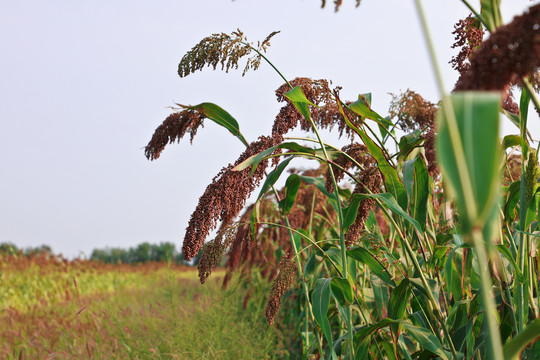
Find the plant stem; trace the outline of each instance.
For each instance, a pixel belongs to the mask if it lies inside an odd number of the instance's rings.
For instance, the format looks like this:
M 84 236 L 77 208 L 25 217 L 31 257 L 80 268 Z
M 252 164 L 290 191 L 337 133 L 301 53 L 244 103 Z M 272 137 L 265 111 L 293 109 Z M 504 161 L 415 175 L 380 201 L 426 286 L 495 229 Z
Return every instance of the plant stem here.
M 480 269 L 481 287 L 481 293 L 487 319 L 489 335 L 488 339 L 489 345 L 489 349 L 491 353 L 491 359 L 498 360 L 503 360 L 502 349 L 502 344 L 497 320 L 495 303 L 492 297 L 491 285 L 491 273 L 489 268 L 487 251 L 484 245 L 484 240 L 482 234 L 482 230 L 479 228 L 474 228 L 472 232 L 472 238 L 475 248 L 478 262 Z
M 540 101 L 536 95 L 536 94 L 530 83 L 527 79 L 523 79 L 522 82 L 522 84 L 524 88 L 527 92 L 531 99 L 537 110 L 538 111 L 540 112 Z

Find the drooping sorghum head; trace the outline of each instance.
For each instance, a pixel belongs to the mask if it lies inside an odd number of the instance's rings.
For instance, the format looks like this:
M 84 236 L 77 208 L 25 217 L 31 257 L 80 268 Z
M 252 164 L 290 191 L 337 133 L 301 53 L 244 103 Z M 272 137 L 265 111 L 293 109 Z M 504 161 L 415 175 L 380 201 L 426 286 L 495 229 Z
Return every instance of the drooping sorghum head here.
M 283 297 L 287 292 L 289 290 L 296 275 L 296 266 L 293 260 L 288 256 L 283 255 L 279 265 L 279 272 L 272 285 L 270 295 L 265 312 L 267 320 L 270 325 L 273 325 L 275 317 L 280 309 Z
M 145 155 L 148 159 L 153 160 L 157 159 L 168 143 L 169 144 L 182 139 L 186 133 L 190 134 L 190 141 L 192 142 L 195 135 L 196 135 L 198 128 L 204 126 L 203 121 L 206 118 L 203 112 L 193 109 L 188 109 L 183 111 L 173 113 L 167 117 L 165 121 L 156 129 L 149 143 L 145 148 Z
M 356 219 L 349 229 L 349 230 L 345 235 L 346 244 L 349 246 L 356 244 L 364 230 L 365 222 L 369 215 L 369 213 L 375 206 L 375 201 L 371 199 L 364 199 L 360 203 Z M 379 170 L 376 166 L 371 166 L 361 171 L 358 177 L 359 182 L 354 189 L 353 194 L 379 193 L 382 186 L 382 177 Z
M 211 230 L 215 229 L 219 222 L 223 223 L 225 227 L 240 213 L 248 197 L 257 187 L 264 176 L 268 161 L 262 161 L 257 167 L 254 173 L 250 176 L 250 168 L 239 171 L 233 171 L 233 165 L 223 168 L 207 187 L 190 219 L 183 244 L 182 251 L 187 261 L 195 256 L 202 247 L 206 238 Z M 266 137 L 262 136 L 256 141 L 252 142 L 236 161 L 234 165 L 238 164 L 250 157 L 281 142 L 283 138 L 277 137 Z
M 460 21 L 454 25 L 455 30 L 452 32 L 455 36 L 455 42 L 452 46 L 452 48 L 461 48 L 459 53 L 451 59 L 450 63 L 454 69 L 461 73 L 467 70 L 469 66 L 468 61 L 471 55 L 479 46 L 483 40 L 484 32 L 480 22 L 470 14 L 468 17 Z

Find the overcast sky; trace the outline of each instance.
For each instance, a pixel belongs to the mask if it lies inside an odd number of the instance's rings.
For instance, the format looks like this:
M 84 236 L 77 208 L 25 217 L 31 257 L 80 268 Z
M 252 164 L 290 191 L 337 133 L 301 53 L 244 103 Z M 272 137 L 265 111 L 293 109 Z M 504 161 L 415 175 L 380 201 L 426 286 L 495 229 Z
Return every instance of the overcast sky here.
M 266 65 L 242 78 L 240 70 L 227 74 L 209 69 L 182 79 L 176 74 L 178 62 L 187 51 L 204 37 L 216 32 L 230 32 L 240 27 L 251 41 L 263 40 L 273 30 L 282 31 L 272 41 L 267 55 L 289 79 L 299 76 L 329 79 L 342 87 L 343 99 L 353 99 L 360 93 L 373 92 L 373 108 L 383 114 L 387 113 L 391 93 L 413 89 L 433 101 L 438 100 L 434 79 L 412 0 L 363 0 L 361 6 L 355 10 L 353 0 L 345 0 L 340 12 L 334 13 L 331 0 L 323 10 L 318 0 L 290 0 L 256 1 L 252 0 L 146 1 L 0 1 L 0 242 L 11 242 L 21 247 L 49 244 L 55 251 L 70 257 L 90 253 L 93 248 L 133 246 L 144 241 L 155 243 L 170 241 L 180 246 L 190 216 L 205 188 L 222 166 L 235 161 L 243 146 L 223 129 L 210 122 L 197 135 L 192 146 L 187 141 L 168 146 L 161 158 L 153 162 L 146 160 L 143 149 L 158 125 L 165 119 L 174 103 L 195 104 L 205 101 L 217 103 L 235 116 L 248 141 L 270 133 L 272 122 L 280 106 L 275 99 L 274 91 L 283 81 Z M 453 24 L 470 13 L 458 0 L 424 1 L 448 90 L 452 88 L 457 76 L 447 63 L 456 50 L 451 50 Z M 527 0 L 503 0 L 503 13 L 506 22 L 534 3 Z

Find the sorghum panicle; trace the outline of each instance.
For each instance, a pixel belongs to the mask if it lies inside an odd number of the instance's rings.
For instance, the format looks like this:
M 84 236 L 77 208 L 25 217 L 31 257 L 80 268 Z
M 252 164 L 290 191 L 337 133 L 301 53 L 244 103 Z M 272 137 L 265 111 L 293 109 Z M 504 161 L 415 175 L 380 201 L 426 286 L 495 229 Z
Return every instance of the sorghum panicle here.
M 346 245 L 351 246 L 357 243 L 361 235 L 364 231 L 365 226 L 365 222 L 369 215 L 369 212 L 374 208 L 376 203 L 373 199 L 364 199 L 360 203 L 356 219 L 349 229 L 349 230 L 345 235 Z M 361 171 L 358 177 L 359 184 L 356 185 L 353 193 L 364 194 L 368 193 L 367 188 L 372 193 L 379 193 L 382 186 L 382 177 L 379 170 L 376 166 L 372 166 Z
M 174 113 L 168 116 L 164 122 L 156 129 L 149 143 L 145 148 L 145 155 L 148 159 L 153 160 L 157 159 L 168 143 L 178 142 L 183 138 L 186 133 L 190 133 L 190 141 L 192 142 L 195 135 L 196 135 L 198 128 L 204 126 L 203 121 L 205 118 L 205 114 L 194 109 L 188 109 L 183 111 Z
M 204 284 L 214 268 L 220 264 L 225 253 L 233 241 L 237 233 L 238 225 L 234 224 L 224 229 L 220 229 L 215 239 L 207 243 L 198 265 L 199 278 L 201 283 Z
M 178 67 L 178 73 L 180 77 L 184 77 L 198 70 L 202 70 L 206 66 L 211 67 L 215 70 L 219 64 L 221 68 L 227 72 L 231 69 L 237 69 L 239 60 L 246 55 L 250 55 L 253 50 L 252 45 L 247 42 L 247 39 L 241 31 L 237 30 L 230 35 L 224 33 L 218 34 L 214 34 L 205 38 L 184 55 Z M 256 70 L 260 65 L 261 57 L 258 53 L 248 59 L 242 75 L 244 75 L 250 69 Z M 257 51 L 265 52 L 270 44 L 270 39 L 280 31 L 273 32 L 262 41 L 258 43 Z
M 279 266 L 279 272 L 272 285 L 270 295 L 265 312 L 267 320 L 270 325 L 273 325 L 275 317 L 280 309 L 283 297 L 291 287 L 297 272 L 295 263 L 290 257 L 284 255 L 280 261 Z
M 319 107 L 311 107 L 311 116 L 316 125 L 321 129 L 325 129 L 332 130 L 335 126 L 338 128 L 340 137 L 344 134 L 348 137 L 352 139 L 355 133 L 352 129 L 348 127 L 340 112 L 338 107 L 333 98 L 333 91 L 330 89 L 328 80 L 313 80 L 309 78 L 297 77 L 289 83 L 294 87 L 298 86 L 301 88 L 309 101 Z M 312 127 L 309 121 L 305 119 L 291 102 L 287 99 L 285 95 L 290 89 L 289 84 L 284 84 L 276 90 L 276 94 L 278 102 L 286 102 L 287 104 L 281 108 L 273 124 L 272 131 L 272 136 L 282 136 L 299 125 L 302 130 L 307 131 L 313 131 Z
M 374 160 L 369 153 L 364 145 L 357 143 L 352 143 L 345 146 L 340 150 L 345 153 L 358 162 L 360 166 L 365 167 L 374 163 Z M 337 158 L 333 162 L 345 170 L 348 170 L 352 168 L 354 164 L 352 160 L 343 154 L 339 154 Z M 333 181 L 329 170 L 327 170 L 325 176 L 325 185 L 328 192 L 333 192 L 334 190 Z M 332 168 L 336 182 L 341 181 L 345 175 L 344 171 L 336 166 L 330 165 Z
M 262 161 L 257 167 L 254 173 L 250 176 L 250 168 L 239 171 L 233 171 L 233 165 L 223 168 L 207 187 L 190 219 L 184 240 L 182 251 L 187 261 L 198 253 L 210 231 L 216 228 L 217 224 L 221 221 L 225 227 L 240 213 L 248 197 L 257 187 L 264 176 L 268 161 Z M 234 165 L 238 164 L 250 157 L 281 142 L 282 137 L 266 137 L 262 136 L 256 141 L 252 142 L 236 161 Z
M 461 73 L 467 70 L 469 65 L 468 61 L 471 55 L 479 46 L 483 40 L 484 31 L 480 22 L 470 15 L 463 20 L 458 21 L 458 23 L 454 25 L 455 30 L 451 33 L 455 35 L 455 42 L 452 46 L 452 48 L 457 48 L 462 47 L 458 55 L 454 56 L 449 63 L 451 64 L 453 68 Z
M 520 16 L 515 17 L 511 23 L 500 27 L 486 40 L 480 46 L 470 57 L 470 67 L 462 73 L 456 84 L 454 91 L 474 90 L 503 91 L 508 84 L 517 82 L 522 78 L 534 72 L 540 65 L 540 3 L 529 8 L 527 12 Z

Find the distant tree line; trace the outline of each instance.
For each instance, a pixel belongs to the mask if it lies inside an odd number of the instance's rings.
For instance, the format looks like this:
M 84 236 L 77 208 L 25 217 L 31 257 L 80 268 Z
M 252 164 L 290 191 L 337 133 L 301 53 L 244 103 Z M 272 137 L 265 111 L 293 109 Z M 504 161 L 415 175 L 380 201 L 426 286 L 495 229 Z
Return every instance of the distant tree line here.
M 94 249 L 89 259 L 106 263 L 124 263 L 129 264 L 134 263 L 157 262 L 171 262 L 180 264 L 184 262 L 182 253 L 176 250 L 176 246 L 172 243 L 168 242 L 157 244 L 152 244 L 145 242 L 129 249 L 119 248 Z
M 53 255 L 51 247 L 47 245 L 42 245 L 35 247 L 30 247 L 23 249 L 24 248 L 19 248 L 14 244 L 9 242 L 0 243 L 0 254 L 2 253 L 14 255 L 25 255 L 46 254 Z
M 114 247 L 101 249 L 94 249 L 90 256 L 90 260 L 116 264 L 118 263 L 130 264 L 152 262 L 170 262 L 178 264 L 197 265 L 200 256 L 198 256 L 188 263 L 184 261 L 183 254 L 177 250 L 175 244 L 168 242 L 163 242 L 159 244 L 152 244 L 145 242 L 127 249 Z M 42 254 L 54 255 L 50 246 L 46 245 L 42 245 L 37 247 L 20 248 L 12 243 L 6 242 L 0 244 L 0 254 L 20 255 L 24 256 Z

